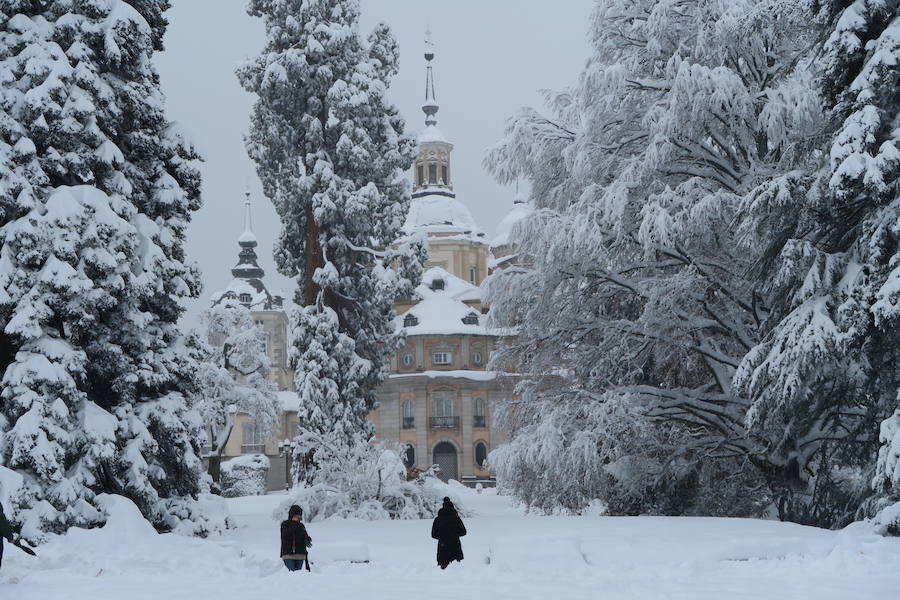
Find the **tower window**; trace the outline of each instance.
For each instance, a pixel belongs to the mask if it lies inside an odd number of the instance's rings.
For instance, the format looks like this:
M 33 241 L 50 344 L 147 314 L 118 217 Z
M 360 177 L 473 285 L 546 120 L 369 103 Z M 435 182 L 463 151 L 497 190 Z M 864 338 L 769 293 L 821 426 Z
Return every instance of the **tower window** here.
M 432 363 L 435 365 L 448 365 L 452 364 L 452 353 L 445 351 L 439 351 L 432 354 Z
M 437 184 L 437 164 L 433 162 L 428 163 L 429 183 L 432 184 Z
M 443 183 L 443 184 L 448 185 L 449 183 L 448 169 L 447 165 L 442 165 L 441 168 L 441 179 Z
M 419 163 L 416 168 L 416 182 L 418 186 L 424 185 L 424 168 L 423 164 Z

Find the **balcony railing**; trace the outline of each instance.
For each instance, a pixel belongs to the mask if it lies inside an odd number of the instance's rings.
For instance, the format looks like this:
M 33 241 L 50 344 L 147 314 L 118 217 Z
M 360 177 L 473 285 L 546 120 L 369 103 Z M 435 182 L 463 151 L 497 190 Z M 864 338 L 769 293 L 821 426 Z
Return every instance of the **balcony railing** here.
M 459 425 L 459 417 L 455 416 L 438 416 L 430 418 L 431 429 L 458 429 Z
M 478 428 L 486 428 L 486 420 L 485 416 L 473 416 L 473 427 Z
M 402 429 L 413 429 L 415 426 L 415 417 L 402 417 Z

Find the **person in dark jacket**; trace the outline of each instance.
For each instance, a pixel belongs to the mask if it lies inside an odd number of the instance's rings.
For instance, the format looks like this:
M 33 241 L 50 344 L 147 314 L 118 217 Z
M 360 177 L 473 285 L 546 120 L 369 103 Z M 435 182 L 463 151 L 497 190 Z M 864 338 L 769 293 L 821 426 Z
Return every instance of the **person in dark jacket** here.
M 292 505 L 289 510 L 287 519 L 281 523 L 281 546 L 280 555 L 285 565 L 289 571 L 302 570 L 305 562 L 306 570 L 310 570 L 307 552 L 307 548 L 311 546 L 312 541 L 308 534 L 302 521 L 303 509 L 297 505 Z
M 2 503 L 0 503 L 0 565 L 2 565 L 3 549 L 3 537 L 10 541 L 10 543 L 14 543 L 15 539 L 15 534 L 3 511 Z
M 460 561 L 464 559 L 460 538 L 466 535 L 466 529 L 450 498 L 445 497 L 432 526 L 432 538 L 438 540 L 437 553 L 437 562 L 441 569 L 445 569 L 453 560 Z

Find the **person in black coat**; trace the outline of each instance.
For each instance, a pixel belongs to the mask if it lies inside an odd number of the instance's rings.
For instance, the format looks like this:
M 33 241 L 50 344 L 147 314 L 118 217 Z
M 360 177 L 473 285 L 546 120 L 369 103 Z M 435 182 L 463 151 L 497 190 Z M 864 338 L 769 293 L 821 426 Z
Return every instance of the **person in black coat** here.
M 2 564 L 3 550 L 3 538 L 8 539 L 11 543 L 15 543 L 15 534 L 3 511 L 2 504 L 0 504 L 0 564 Z
M 311 545 L 312 541 L 308 534 L 302 521 L 303 510 L 299 505 L 293 505 L 289 508 L 288 519 L 281 523 L 281 543 L 280 556 L 289 571 L 301 571 L 305 562 L 306 571 L 310 571 L 307 550 Z
M 464 559 L 460 538 L 466 535 L 466 529 L 450 498 L 445 497 L 432 526 L 432 538 L 438 540 L 437 553 L 437 562 L 441 569 L 445 569 L 453 560 L 460 561 Z

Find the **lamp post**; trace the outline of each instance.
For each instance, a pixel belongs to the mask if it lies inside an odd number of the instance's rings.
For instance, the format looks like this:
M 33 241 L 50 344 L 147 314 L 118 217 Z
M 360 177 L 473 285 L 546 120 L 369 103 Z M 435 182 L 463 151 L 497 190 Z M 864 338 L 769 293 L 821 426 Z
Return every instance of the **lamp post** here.
M 285 459 L 285 489 L 287 492 L 290 488 L 290 461 L 296 446 L 295 442 L 292 441 L 286 438 L 286 439 L 278 443 L 279 454 Z

